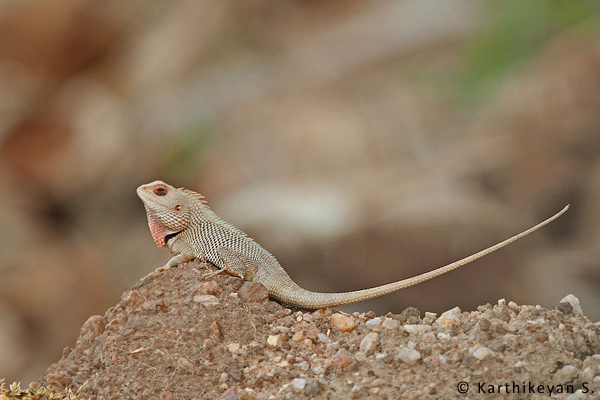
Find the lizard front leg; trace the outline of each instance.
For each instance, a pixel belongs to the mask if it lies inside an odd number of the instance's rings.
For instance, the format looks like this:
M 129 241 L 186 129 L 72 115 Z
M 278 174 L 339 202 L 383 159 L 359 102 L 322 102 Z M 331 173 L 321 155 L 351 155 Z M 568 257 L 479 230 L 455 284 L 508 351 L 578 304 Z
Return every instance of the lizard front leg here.
M 190 261 L 196 258 L 193 248 L 186 242 L 182 240 L 174 239 L 169 240 L 167 244 L 169 249 L 174 256 L 162 267 L 159 268 L 155 271 L 161 272 L 169 269 L 178 265 L 179 264 Z
M 220 246 L 215 250 L 225 265 L 225 268 L 208 275 L 207 279 L 223 273 L 238 277 L 244 280 L 250 281 L 258 270 L 258 266 L 242 254 L 234 250 L 224 246 Z

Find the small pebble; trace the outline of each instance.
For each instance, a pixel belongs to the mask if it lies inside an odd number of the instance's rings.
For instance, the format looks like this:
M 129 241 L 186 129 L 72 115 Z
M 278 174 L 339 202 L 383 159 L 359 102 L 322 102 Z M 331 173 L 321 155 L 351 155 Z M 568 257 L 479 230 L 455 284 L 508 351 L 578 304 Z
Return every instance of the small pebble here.
M 318 333 L 317 337 L 319 341 L 319 342 L 327 344 L 332 343 L 333 343 L 333 340 L 328 336 L 323 333 Z
M 399 327 L 400 323 L 400 322 L 394 319 L 388 318 L 386 318 L 381 325 L 383 328 L 390 329 L 396 329 Z
M 259 303 L 268 300 L 268 293 L 264 286 L 260 283 L 256 282 L 250 282 L 246 281 L 240 289 L 238 293 L 240 298 L 244 301 L 248 303 Z
M 494 352 L 488 348 L 486 347 L 481 347 L 479 348 L 473 352 L 473 357 L 479 360 L 483 360 L 492 357 L 494 357 Z
M 561 300 L 561 303 L 566 302 L 570 304 L 573 308 L 573 312 L 576 314 L 583 315 L 583 311 L 582 311 L 579 299 L 572 294 L 570 294 L 566 296 Z
M 228 387 L 227 391 L 217 398 L 214 400 L 237 400 L 238 398 L 238 394 L 239 390 L 237 386 L 233 386 L 229 388 Z
M 495 352 L 504 352 L 506 349 L 506 344 L 500 341 L 496 341 L 489 346 L 490 350 L 491 350 Z
M 387 353 L 389 354 L 384 355 L 381 359 L 382 362 L 386 364 L 391 364 L 394 360 L 394 355 L 391 353 Z
M 172 392 L 166 391 L 160 394 L 160 400 L 173 400 L 174 398 L 174 396 Z M 0 396 L 0 400 L 2 400 L 2 396 Z M 6 399 L 8 400 L 8 396 Z
M 186 359 L 182 357 L 180 357 L 177 361 L 177 365 L 180 369 L 184 371 L 188 371 L 192 369 L 194 366 L 194 364 L 193 364 Z
M 410 365 L 414 365 L 421 357 L 421 354 L 417 351 L 416 350 L 405 347 L 399 351 L 397 355 L 398 359 L 399 359 L 406 364 Z
M 348 351 L 344 349 L 340 349 L 336 355 L 335 356 L 334 361 L 334 365 L 338 368 L 345 368 L 353 364 L 354 359 L 353 354 Z
M 267 340 L 267 344 L 272 347 L 278 347 L 281 343 L 281 339 L 279 335 L 270 335 Z
M 304 340 L 305 339 L 304 334 L 305 333 L 301 330 L 300 330 L 293 334 L 291 341 L 292 340 L 294 342 L 300 342 Z
M 446 315 L 462 315 L 462 312 L 460 308 L 459 307 L 455 307 L 455 308 L 448 310 L 443 313 L 442 313 L 440 317 Z
M 240 349 L 240 344 L 238 343 L 230 343 L 232 344 L 227 344 L 226 347 L 228 348 L 229 352 L 233 354 L 234 353 Z
M 540 332 L 535 335 L 536 342 L 537 341 L 543 343 L 547 341 L 548 339 L 548 335 L 544 333 Z
M 372 329 L 373 328 L 380 325 L 381 323 L 381 319 L 380 317 L 376 317 L 376 318 L 371 319 L 366 322 L 366 326 Z
M 571 314 L 573 311 L 573 306 L 568 302 L 561 302 L 559 303 L 554 305 L 554 308 L 566 315 Z
M 438 325 L 442 328 L 460 327 L 460 320 L 457 314 L 449 314 L 443 313 L 437 320 Z
M 211 325 L 211 329 L 214 335 L 218 337 L 222 334 L 221 333 L 218 323 L 216 321 L 212 321 L 214 322 Z
M 379 342 L 379 334 L 375 333 L 369 333 L 361 340 L 359 348 L 364 353 L 368 356 L 374 353 Z
M 317 380 L 316 379 L 308 382 L 305 388 L 304 392 L 307 397 L 312 398 L 316 396 L 323 391 L 323 384 Z
M 307 361 L 302 361 L 298 363 L 297 362 L 296 367 L 303 371 L 308 371 L 310 367 L 310 366 Z
M 313 362 L 310 369 L 316 375 L 318 375 L 325 374 L 326 370 L 333 366 L 333 362 L 331 360 L 322 358 L 318 358 L 314 360 L 313 361 Z
M 580 380 L 584 382 L 590 382 L 592 381 L 594 377 L 594 373 L 591 367 L 587 367 L 580 375 Z
M 588 398 L 588 394 L 584 393 L 581 389 L 578 389 L 575 393 L 569 394 L 566 399 L 569 400 L 584 400 Z
M 435 342 L 437 338 L 435 334 L 433 332 L 429 332 L 423 335 L 423 341 L 427 343 L 431 343 Z
M 225 383 L 227 380 L 229 376 L 227 373 L 224 372 L 220 374 L 219 378 L 219 382 L 221 383 Z
M 202 305 L 208 308 L 213 307 L 219 305 L 219 301 L 217 297 L 213 295 L 197 295 L 193 297 L 193 301 Z
M 568 365 L 560 369 L 553 375 L 553 379 L 559 384 L 563 384 L 572 382 L 578 375 L 579 373 L 578 369 L 574 366 Z
M 430 325 L 403 325 L 403 330 L 410 334 L 421 334 L 432 331 L 432 326 Z
M 292 389 L 296 392 L 299 392 L 303 391 L 306 385 L 306 380 L 304 379 L 299 378 L 295 378 L 291 383 L 290 385 Z
M 331 322 L 334 327 L 342 332 L 349 332 L 355 329 L 357 325 L 353 316 L 346 316 L 342 314 L 336 313 L 331 316 Z
M 219 293 L 220 289 L 218 285 L 215 281 L 208 281 L 202 283 L 194 290 L 192 294 L 195 296 L 198 295 L 214 295 L 218 293 Z

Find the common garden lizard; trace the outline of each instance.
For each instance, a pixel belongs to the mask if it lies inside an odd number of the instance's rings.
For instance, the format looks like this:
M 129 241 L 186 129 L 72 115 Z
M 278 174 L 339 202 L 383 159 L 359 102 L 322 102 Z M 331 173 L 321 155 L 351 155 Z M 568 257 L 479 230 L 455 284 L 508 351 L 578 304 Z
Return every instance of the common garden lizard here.
M 223 272 L 239 277 L 245 280 L 259 282 L 263 284 L 270 296 L 286 304 L 307 309 L 315 309 L 338 306 L 357 302 L 387 294 L 428 280 L 470 263 L 523 237 L 556 219 L 568 209 L 568 205 L 556 214 L 531 228 L 486 249 L 447 265 L 411 278 L 367 289 L 340 293 L 322 293 L 305 290 L 294 282 L 274 257 L 243 232 L 218 217 L 207 205 L 202 195 L 189 190 L 176 188 L 161 181 L 155 181 L 137 188 L 137 194 L 142 200 L 146 209 L 149 226 L 154 240 L 159 247 L 168 247 L 173 256 L 159 271 L 165 270 L 195 258 L 213 263 L 219 270 L 214 275 Z

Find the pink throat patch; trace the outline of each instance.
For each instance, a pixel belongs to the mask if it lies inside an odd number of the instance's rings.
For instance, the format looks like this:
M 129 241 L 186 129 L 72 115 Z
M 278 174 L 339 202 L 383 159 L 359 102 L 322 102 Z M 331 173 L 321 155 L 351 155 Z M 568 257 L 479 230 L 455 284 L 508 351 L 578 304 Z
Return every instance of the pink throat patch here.
M 163 248 L 168 246 L 165 241 L 165 237 L 170 233 L 147 211 L 148 224 L 153 238 L 158 247 Z

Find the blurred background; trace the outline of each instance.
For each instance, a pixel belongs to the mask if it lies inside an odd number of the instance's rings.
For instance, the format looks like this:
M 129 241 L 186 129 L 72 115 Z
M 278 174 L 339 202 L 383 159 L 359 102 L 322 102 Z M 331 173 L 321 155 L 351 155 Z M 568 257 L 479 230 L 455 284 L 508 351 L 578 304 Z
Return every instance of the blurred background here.
M 523 230 L 571 204 L 569 212 L 541 231 L 456 272 L 385 297 L 343 308 L 349 311 L 399 312 L 408 306 L 439 313 L 456 306 L 466 311 L 500 299 L 550 307 L 569 292 L 579 297 L 585 314 L 596 321 L 600 316 L 600 4 L 593 1 L 398 1 L 238 0 L 172 1 L 0 1 L 0 186 L 6 189 L 0 196 L 0 378 L 33 382 L 74 343 L 85 320 L 117 303 L 124 291 L 170 258 L 168 250 L 156 248 L 148 229 L 144 209 L 135 192 L 136 186 L 159 179 L 203 193 L 219 216 L 245 231 L 275 255 L 298 284 L 315 291 L 349 291 L 407 278 L 462 258 Z

